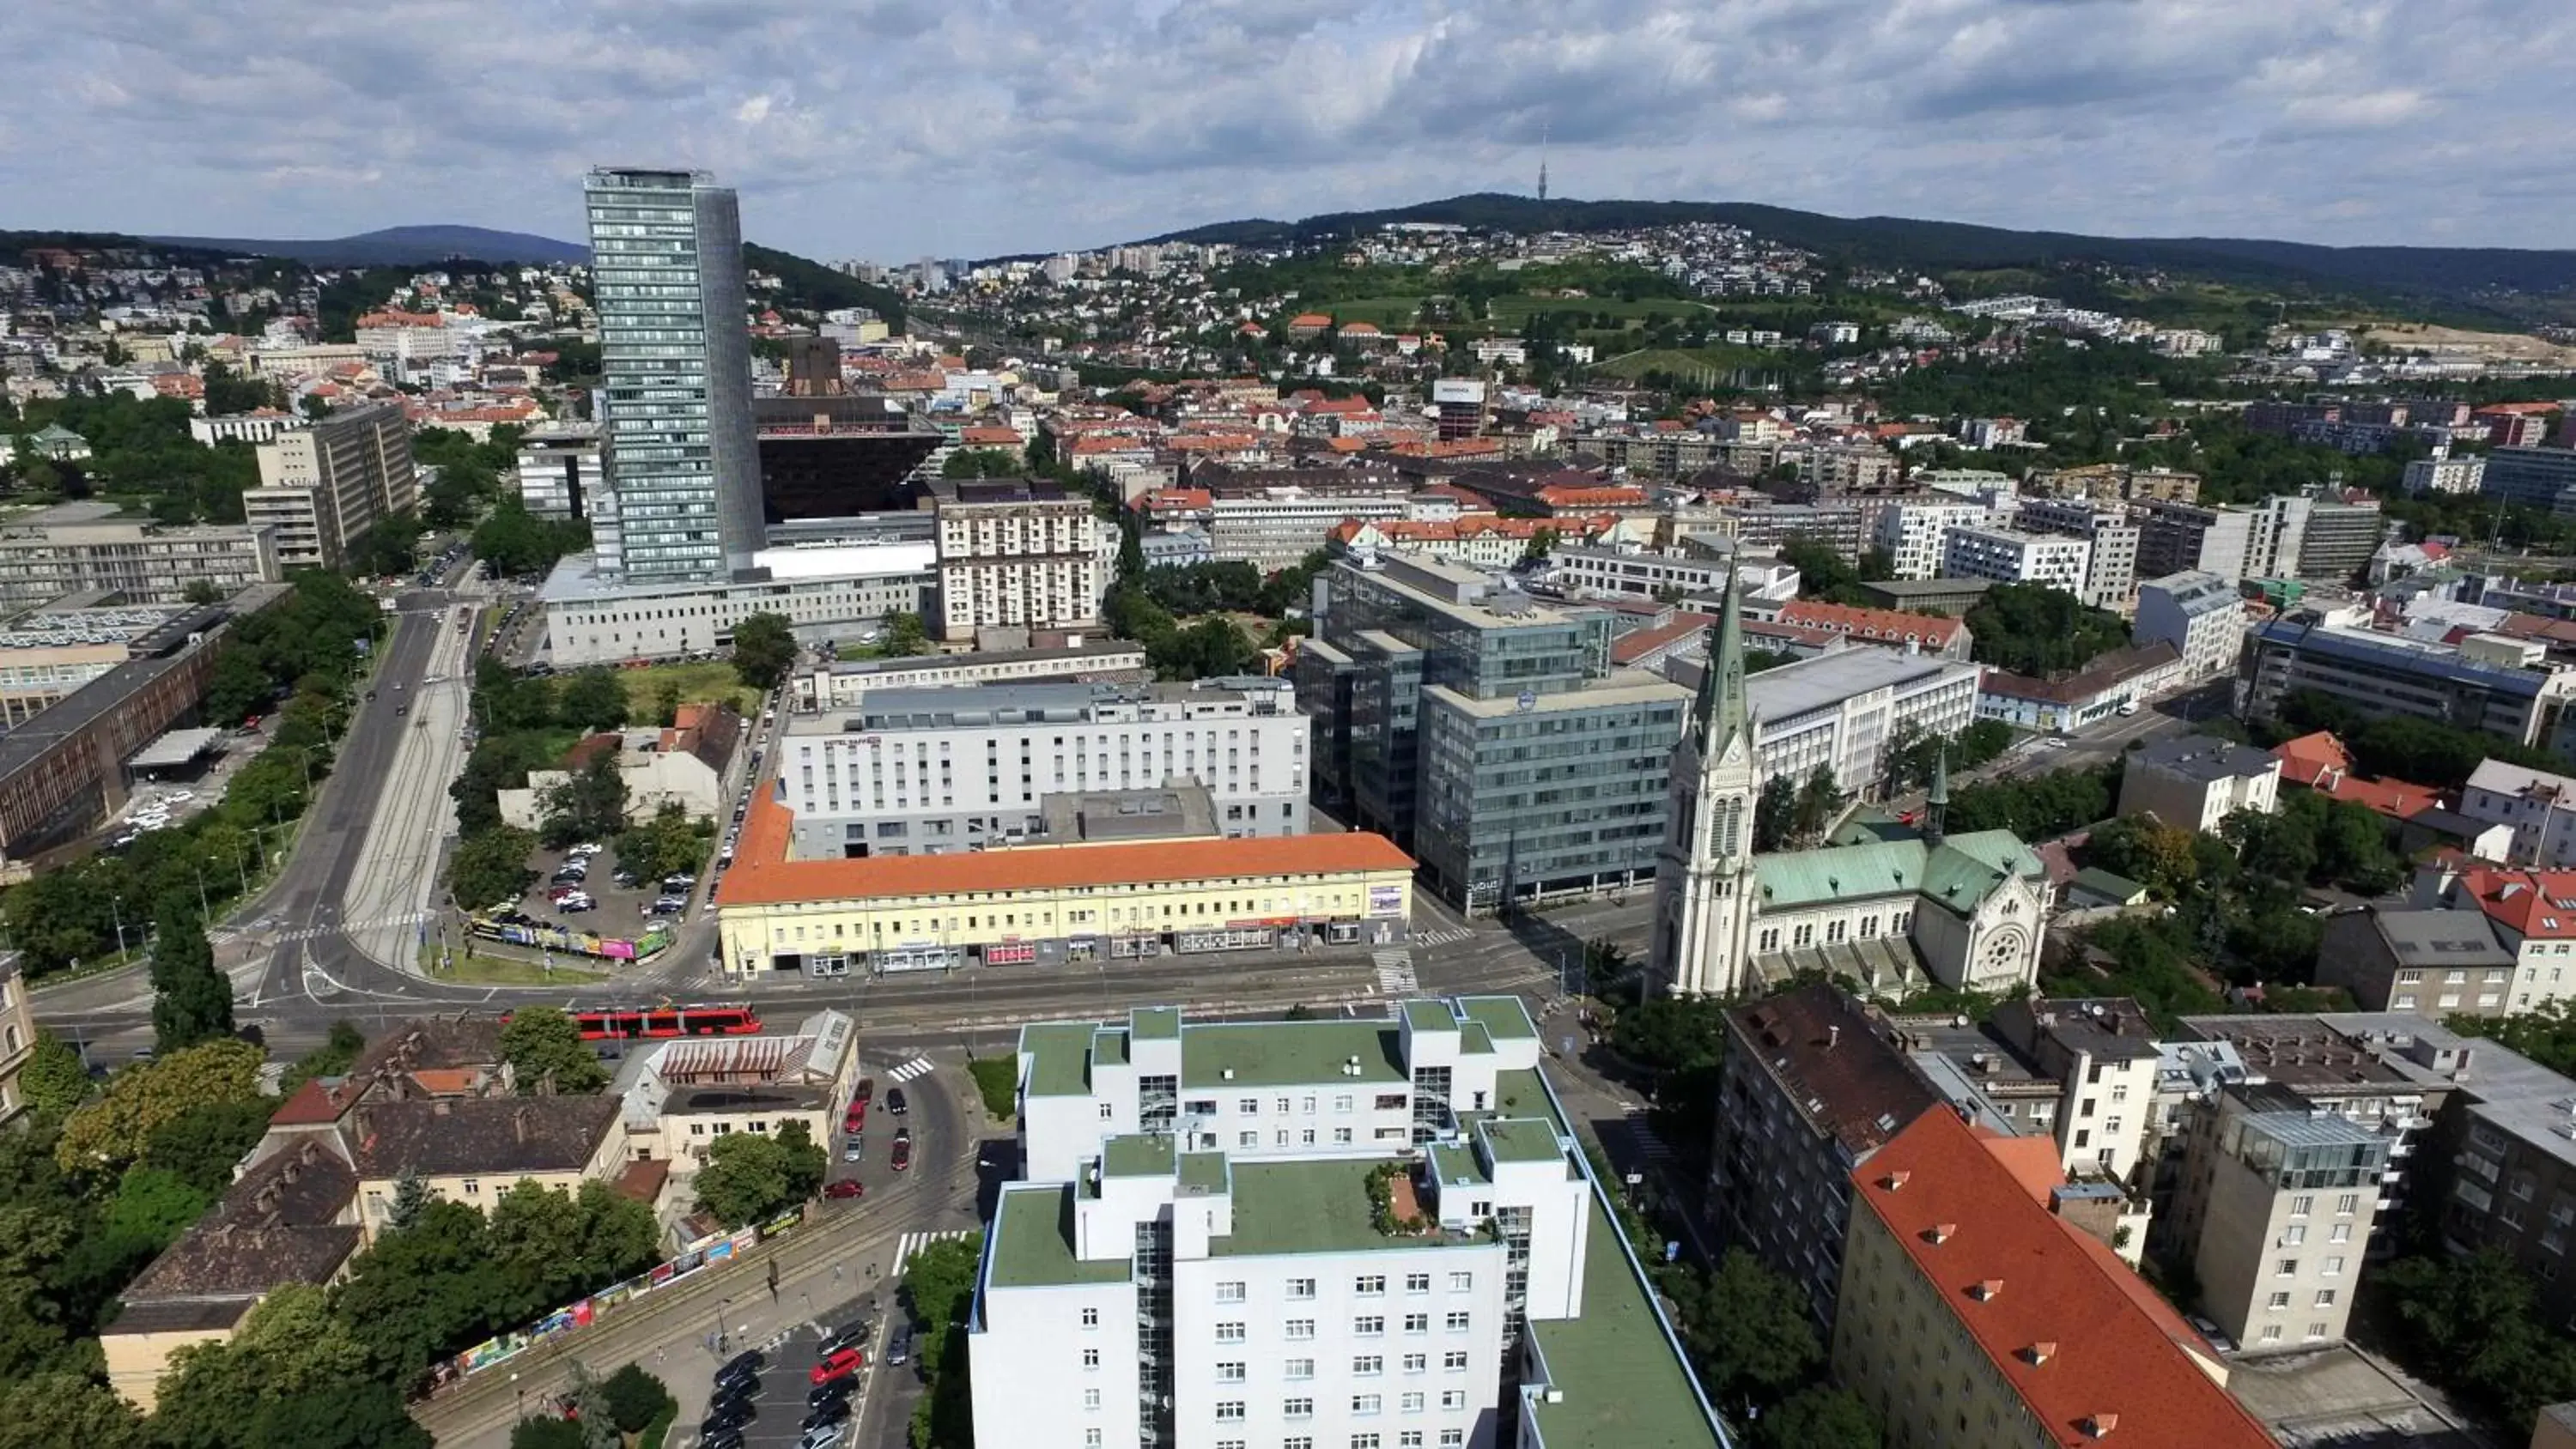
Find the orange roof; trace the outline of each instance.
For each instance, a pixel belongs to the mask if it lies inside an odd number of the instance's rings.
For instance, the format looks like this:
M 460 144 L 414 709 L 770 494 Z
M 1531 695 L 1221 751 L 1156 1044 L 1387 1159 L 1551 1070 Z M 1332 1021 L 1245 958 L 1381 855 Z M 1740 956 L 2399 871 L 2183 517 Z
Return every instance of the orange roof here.
M 1535 490 L 1534 498 L 1551 506 L 1589 505 L 1600 506 L 1640 505 L 1648 501 L 1645 489 L 1629 486 L 1582 486 L 1548 485 Z
M 2344 774 L 2318 788 L 2335 801 L 2358 804 L 2390 819 L 2404 821 L 2441 805 L 2441 793 L 2433 788 L 2401 781 L 2369 780 Z
M 1325 441 L 1326 449 L 1333 452 L 1347 454 L 1362 451 L 1368 446 L 1367 439 L 1355 436 L 1336 436 Z
M 2485 867 L 2465 871 L 2458 884 L 2490 919 L 2525 938 L 2576 939 L 2576 870 L 2543 870 Z
M 970 426 L 960 430 L 960 441 L 971 446 L 994 445 L 1012 447 L 1021 446 L 1020 436 L 1016 430 L 1005 426 Z
M 1339 328 L 1345 335 L 1377 335 L 1382 330 L 1374 324 L 1363 320 L 1356 320 Z
M 1213 494 L 1207 489 L 1174 488 L 1148 491 L 1137 498 L 1132 506 L 1139 512 L 1148 513 L 1162 510 L 1205 509 L 1212 507 Z
M 1858 1203 L 1887 1227 L 1892 1238 L 2058 1445 L 2092 1446 L 2117 1424 L 2116 1444 L 2178 1449 L 2270 1448 L 2275 1442 L 2261 1424 L 2200 1367 L 2216 1355 L 2107 1248 L 2049 1212 L 2018 1171 L 1951 1111 L 1926 1111 L 1853 1173 Z M 1882 1345 L 1893 1351 L 1901 1337 L 1890 1323 Z
M 1796 600 L 1783 605 L 1778 616 L 1784 622 L 1819 628 L 1864 639 L 1897 642 L 1919 640 L 1937 649 L 1951 647 L 1963 626 L 1960 621 L 1894 610 L 1841 605 L 1822 601 Z
M 2348 751 L 2331 732 L 2321 731 L 2282 742 L 2272 752 L 2282 765 L 2282 780 L 2318 788 L 2351 770 L 2351 761 Z
M 1333 319 L 1328 315 L 1312 313 L 1304 313 L 1291 318 L 1288 325 L 1293 328 L 1305 328 L 1322 329 L 1333 326 Z
M 421 1089 L 433 1095 L 450 1096 L 468 1094 L 482 1081 L 483 1072 L 474 1068 L 425 1068 L 412 1071 L 409 1076 Z
M 799 860 L 785 858 L 793 814 L 766 789 L 756 792 L 737 851 L 737 863 L 719 884 L 718 903 L 726 907 L 1016 891 L 1147 882 L 1217 881 L 1247 876 L 1339 874 L 1366 871 L 1410 873 L 1415 862 L 1383 836 L 1363 832 L 1276 837 L 1218 838 L 1074 846 L 1034 846 L 946 855 Z

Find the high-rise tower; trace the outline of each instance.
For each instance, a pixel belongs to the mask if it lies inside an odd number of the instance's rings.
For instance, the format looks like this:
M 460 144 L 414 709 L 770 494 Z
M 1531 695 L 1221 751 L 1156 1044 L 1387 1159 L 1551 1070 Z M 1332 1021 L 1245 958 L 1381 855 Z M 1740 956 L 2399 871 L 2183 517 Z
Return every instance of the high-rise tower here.
M 737 197 L 699 172 L 605 167 L 592 170 L 585 183 L 596 312 L 600 332 L 607 489 L 612 506 L 593 517 L 600 569 L 612 581 L 635 583 L 715 582 L 748 569 L 763 540 L 758 458 L 751 410 L 745 288 Z
M 1751 831 L 1759 785 L 1753 724 L 1746 703 L 1744 647 L 1736 584 L 1730 579 L 1709 646 L 1707 663 L 1688 728 L 1671 756 L 1667 833 L 1657 861 L 1651 961 L 1653 973 L 1666 991 L 1679 995 L 1730 994 L 1743 988 L 1750 961 L 1753 875 Z

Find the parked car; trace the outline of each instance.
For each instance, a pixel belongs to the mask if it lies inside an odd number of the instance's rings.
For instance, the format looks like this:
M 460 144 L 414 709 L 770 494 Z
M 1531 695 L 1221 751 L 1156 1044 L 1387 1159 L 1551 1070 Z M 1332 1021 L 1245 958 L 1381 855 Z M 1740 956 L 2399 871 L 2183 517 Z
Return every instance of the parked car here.
M 809 1373 L 810 1383 L 819 1384 L 855 1375 L 867 1362 L 863 1348 L 853 1345 L 843 1347 L 823 1357 Z
M 845 1421 L 837 1420 L 821 1424 L 808 1430 L 798 1444 L 798 1449 L 837 1449 L 847 1434 L 848 1426 Z
M 746 1374 L 718 1383 L 715 1398 L 719 1402 L 731 1402 L 756 1400 L 766 1393 L 766 1382 L 757 1374 Z
M 639 884 L 640 878 L 631 870 L 621 867 L 612 874 L 612 882 L 621 888 L 632 889 Z
M 843 1155 L 843 1161 L 847 1163 L 856 1163 L 864 1160 L 864 1146 L 863 1139 L 855 1133 L 851 1133 L 845 1140 Z
M 828 1184 L 824 1190 L 823 1196 L 827 1199 L 836 1201 L 860 1199 L 864 1194 L 864 1188 L 862 1183 L 855 1179 L 841 1179 Z
M 824 1426 L 840 1424 L 851 1416 L 852 1408 L 848 1395 L 836 1395 L 813 1405 L 801 1427 L 809 1433 Z
M 865 1318 L 857 1318 L 828 1332 L 818 1343 L 817 1354 L 827 1354 L 841 1347 L 865 1344 L 872 1336 L 873 1324 Z M 819 1389 L 815 1395 L 809 1396 L 809 1402 L 819 1402 L 824 1395 Z
M 584 842 L 572 846 L 566 854 L 572 859 L 586 860 L 602 852 L 603 847 L 596 843 Z
M 558 911 L 564 913 L 578 913 L 591 911 L 597 909 L 597 901 L 586 895 L 576 895 L 557 902 Z
M 893 1169 L 899 1171 L 908 1169 L 911 1155 L 911 1135 L 908 1128 L 899 1128 L 895 1134 L 891 1149 L 890 1164 Z
M 829 1382 L 813 1386 L 809 1391 L 808 1401 L 809 1409 L 818 1407 L 827 1402 L 848 1398 L 858 1385 L 851 1379 L 836 1379 Z M 828 1352 L 846 1344 L 827 1341 L 819 1351 Z
M 676 872 L 663 878 L 660 884 L 665 891 L 677 893 L 691 890 L 698 881 L 694 874 L 685 872 Z
M 889 1088 L 886 1097 L 886 1109 L 890 1114 L 898 1116 L 907 1115 L 908 1105 L 905 1094 L 900 1087 Z
M 885 1358 L 886 1364 L 899 1366 L 908 1362 L 911 1356 L 913 1336 L 910 1325 L 898 1325 L 887 1347 Z
M 854 1089 L 853 1098 L 853 1105 L 872 1101 L 876 1091 L 876 1084 L 872 1077 L 862 1077 Z

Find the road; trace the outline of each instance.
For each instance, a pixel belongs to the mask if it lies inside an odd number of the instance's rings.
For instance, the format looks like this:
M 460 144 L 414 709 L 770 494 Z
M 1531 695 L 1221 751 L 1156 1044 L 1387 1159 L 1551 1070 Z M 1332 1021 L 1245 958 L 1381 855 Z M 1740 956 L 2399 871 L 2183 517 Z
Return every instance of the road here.
M 377 807 L 360 850 L 360 867 L 338 912 L 350 946 L 376 964 L 406 971 L 416 959 L 422 924 L 431 906 L 443 844 L 455 829 L 454 803 L 448 788 L 462 768 L 471 689 L 472 635 L 452 627 L 453 608 L 430 612 L 431 637 L 424 675 L 416 682 L 394 681 L 393 760 L 381 784 Z

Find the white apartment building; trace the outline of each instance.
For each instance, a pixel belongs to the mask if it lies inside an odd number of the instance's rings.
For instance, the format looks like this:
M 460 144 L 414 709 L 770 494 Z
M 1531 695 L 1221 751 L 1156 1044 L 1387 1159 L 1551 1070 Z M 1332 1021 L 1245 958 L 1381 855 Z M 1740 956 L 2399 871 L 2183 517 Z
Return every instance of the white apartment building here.
M 1945 577 L 1984 578 L 2006 583 L 2030 583 L 2050 586 L 2086 598 L 2090 574 L 2091 542 L 2087 538 L 2025 532 L 2007 527 L 1951 527 L 1945 534 L 1941 573 Z
M 2085 539 L 2090 545 L 2082 589 L 2075 590 L 2086 605 L 2126 613 L 2135 592 L 2139 531 L 2124 506 L 2099 504 L 2090 500 L 2032 497 L 2021 500 L 2014 516 L 2014 527 L 2028 532 L 2063 535 Z
M 1900 579 L 1929 579 L 1940 575 L 1945 560 L 1945 536 L 1952 528 L 1981 526 L 1990 520 L 1993 512 L 1981 504 L 1964 502 L 1946 494 L 1939 500 L 1909 500 L 1879 510 L 1874 542 L 1891 556 L 1893 577 Z
M 2411 460 L 2406 464 L 2402 484 L 2409 494 L 2420 495 L 2426 493 L 2466 494 L 2481 491 L 2487 458 L 2483 455 L 2445 456 Z
M 1023 1181 L 1004 1187 L 990 1228 L 968 1340 L 978 1440 L 1038 1449 L 1501 1449 L 1506 1370 L 1519 1381 L 1519 1445 L 1564 1449 L 1719 1445 L 1712 1417 L 1538 1069 L 1538 1032 L 1516 998 L 1407 1001 L 1391 1020 L 1187 1024 L 1176 1009 L 1135 1010 L 1123 1024 L 1055 1023 L 1023 1028 L 1018 1054 Z
M 729 647 L 734 626 L 755 612 L 781 614 L 802 634 L 822 636 L 839 626 L 878 621 L 897 611 L 928 616 L 936 579 L 933 547 L 926 543 L 762 549 L 755 556 L 764 579 L 725 583 L 615 583 L 606 577 L 598 554 L 569 555 L 559 562 L 539 592 L 546 619 L 546 659 L 559 668 L 676 659 Z
M 594 503 L 602 496 L 604 482 L 603 447 L 599 425 L 591 422 L 569 421 L 549 423 L 530 430 L 521 438 L 516 459 L 516 481 L 523 505 L 531 514 L 548 519 L 569 520 L 589 518 Z
M 1049 482 L 1010 480 L 943 482 L 937 486 L 937 552 L 941 638 L 952 643 L 970 641 L 978 629 L 1024 629 L 1085 626 L 1096 623 L 1106 575 L 1102 563 L 1102 527 L 1087 498 Z
M 2201 1309 L 2249 1353 L 2315 1349 L 2343 1338 L 2389 1163 L 2390 1137 L 2347 1116 L 2311 1107 L 2307 1098 L 2282 1085 L 2228 1087 L 2194 1113 L 2171 1213 L 2175 1241 L 2186 1246 L 2201 1292 Z
M 306 426 L 306 419 L 277 409 L 263 408 L 247 413 L 216 417 L 195 417 L 190 419 L 189 426 L 192 438 L 201 444 L 212 446 L 228 441 L 238 441 L 256 445 L 272 441 L 282 432 Z
M 245 491 L 243 501 L 248 522 L 273 529 L 281 565 L 288 570 L 304 567 L 337 569 L 344 563 L 348 546 L 388 517 L 415 509 L 419 499 L 408 422 L 399 404 L 377 401 L 337 411 L 302 428 L 282 432 L 257 448 L 261 485 Z
M 2181 657 L 2183 678 L 2194 681 L 2234 672 L 2244 640 L 2244 606 L 2234 583 L 2213 573 L 2189 571 L 2141 582 L 2138 587 L 2133 636 L 2137 643 L 2164 642 L 2174 645 Z
M 1183 780 L 1206 787 L 1214 808 L 1213 827 L 1227 836 L 1285 836 L 1305 833 L 1311 723 L 1296 709 L 1293 685 L 1282 678 L 1148 685 L 1057 683 L 998 684 L 867 691 L 853 714 L 796 716 L 779 751 L 782 798 L 795 814 L 791 855 L 801 859 L 949 853 L 1017 842 L 1039 832 L 1043 797 L 1069 793 L 1146 790 Z
M 1216 562 L 1249 562 L 1266 573 L 1295 565 L 1326 545 L 1336 526 L 1348 518 L 1377 523 L 1407 519 L 1410 505 L 1405 494 L 1359 495 L 1311 491 L 1293 486 L 1265 487 L 1256 493 L 1214 497 L 1210 503 L 1208 528 L 1211 552 Z
M 1819 764 L 1831 769 L 1840 788 L 1858 794 L 1875 794 L 1882 781 L 1885 748 L 1909 726 L 1925 734 L 1949 736 L 1975 723 L 1982 666 L 1936 656 L 1872 648 L 1848 648 L 1760 672 L 1745 680 L 1749 708 L 1755 720 L 1759 779 L 1781 777 L 1802 783 Z
M 2576 866 L 2576 779 L 2488 758 L 2474 770 L 2461 794 L 2459 813 L 2483 824 L 2503 824 L 2512 829 L 2511 863 L 2558 870 Z
M 0 529 L 0 608 L 15 611 L 34 608 L 71 593 L 112 592 L 135 604 L 184 604 L 190 584 L 209 581 L 228 595 L 252 584 L 279 581 L 284 576 L 273 530 L 262 526 L 210 525 L 167 527 L 146 522 L 105 519 L 51 524 L 39 521 Z
M 2173 736 L 2128 752 L 2117 810 L 2122 817 L 2152 814 L 2165 826 L 2212 834 L 2227 817 L 2240 811 L 2268 814 L 2277 811 L 2281 761 L 2270 752 L 2208 736 Z
M 1716 557 L 1653 551 L 1632 545 L 1612 548 L 1560 547 L 1550 552 L 1548 582 L 1569 595 L 1614 594 L 1648 597 L 1673 591 L 1684 597 L 1716 596 L 1732 579 L 1746 602 L 1784 603 L 1796 598 L 1801 580 L 1798 570 L 1768 555 L 1738 560 L 1731 554 Z

